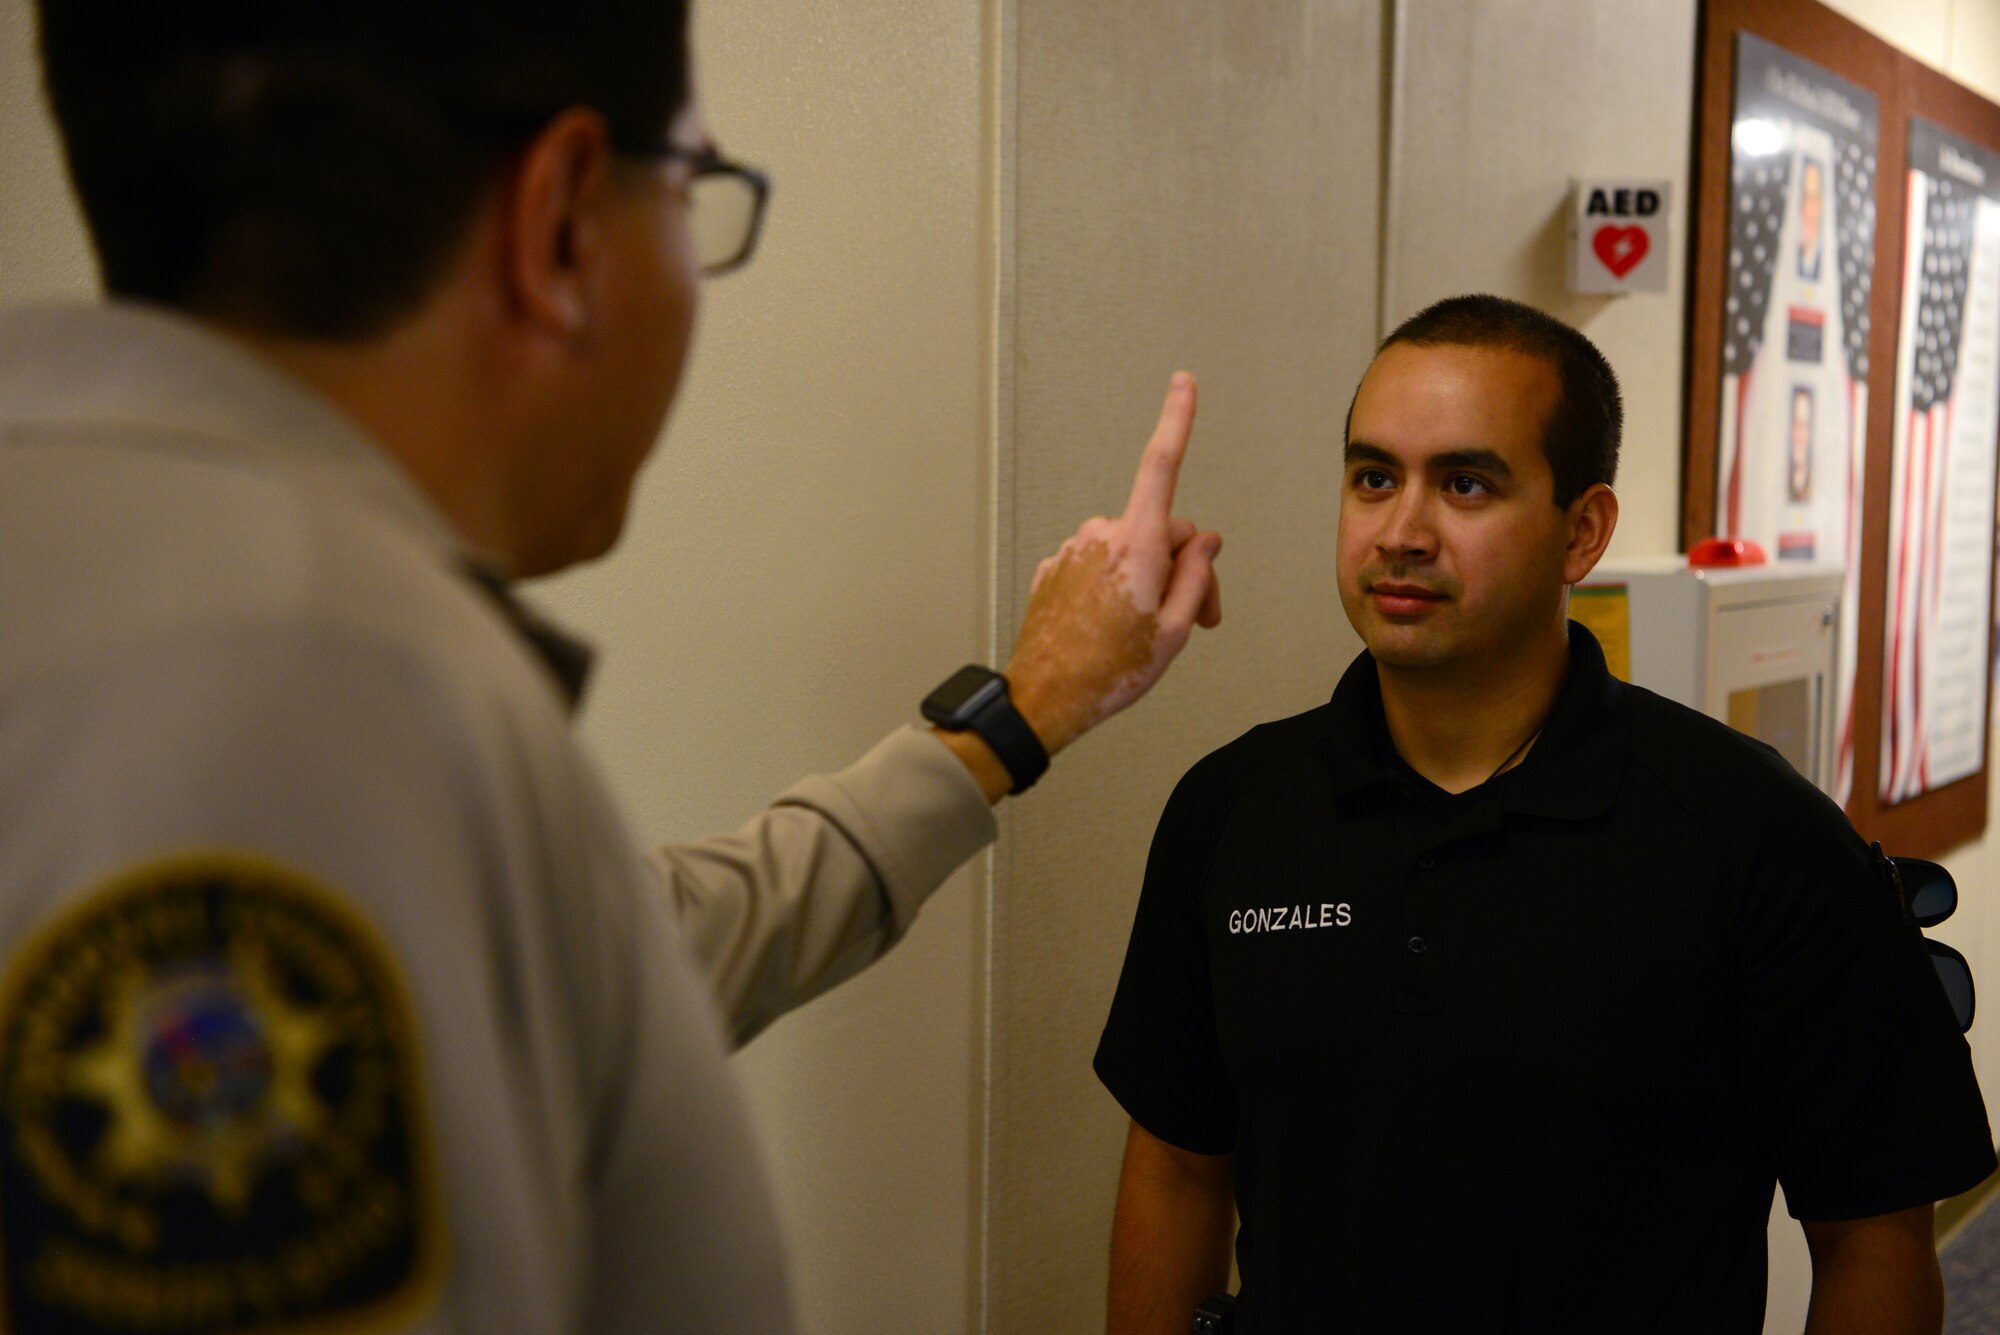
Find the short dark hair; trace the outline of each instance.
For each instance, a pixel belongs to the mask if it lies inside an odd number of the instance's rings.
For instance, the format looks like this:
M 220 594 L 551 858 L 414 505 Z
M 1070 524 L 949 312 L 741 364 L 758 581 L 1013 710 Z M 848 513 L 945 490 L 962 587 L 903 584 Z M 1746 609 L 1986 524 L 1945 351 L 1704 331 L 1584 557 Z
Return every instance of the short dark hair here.
M 1544 428 L 1543 448 L 1554 478 L 1554 503 L 1564 509 L 1592 485 L 1614 481 L 1624 418 L 1617 376 L 1600 351 L 1579 331 L 1555 317 L 1519 302 L 1484 293 L 1440 300 L 1402 323 L 1378 346 L 1377 354 L 1400 342 L 1420 347 L 1459 346 L 1513 350 L 1543 359 L 1558 373 L 1559 397 Z M 1347 419 L 1351 433 L 1352 405 Z
M 604 115 L 615 143 L 655 143 L 686 100 L 686 0 L 180 0 L 37 0 L 45 81 L 107 290 L 294 336 L 351 339 L 378 333 L 420 305 L 466 235 L 480 194 L 504 162 L 559 112 L 580 105 Z

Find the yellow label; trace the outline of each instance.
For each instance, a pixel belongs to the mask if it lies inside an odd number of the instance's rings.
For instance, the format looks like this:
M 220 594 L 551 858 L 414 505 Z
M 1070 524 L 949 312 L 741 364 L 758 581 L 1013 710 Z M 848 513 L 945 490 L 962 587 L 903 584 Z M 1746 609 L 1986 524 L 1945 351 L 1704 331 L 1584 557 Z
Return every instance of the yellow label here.
M 1569 617 L 1589 630 L 1601 645 L 1609 672 L 1622 681 L 1631 682 L 1630 651 L 1630 618 L 1628 588 L 1624 583 L 1576 586 L 1571 591 Z

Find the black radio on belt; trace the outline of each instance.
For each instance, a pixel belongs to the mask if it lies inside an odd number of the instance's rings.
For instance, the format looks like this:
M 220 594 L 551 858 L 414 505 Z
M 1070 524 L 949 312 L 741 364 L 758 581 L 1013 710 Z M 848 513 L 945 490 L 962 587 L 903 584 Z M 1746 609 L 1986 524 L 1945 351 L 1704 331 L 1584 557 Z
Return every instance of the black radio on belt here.
M 1193 1324 L 1194 1335 L 1231 1335 L 1234 1329 L 1235 1297 L 1226 1293 L 1213 1295 L 1203 1301 L 1195 1310 Z

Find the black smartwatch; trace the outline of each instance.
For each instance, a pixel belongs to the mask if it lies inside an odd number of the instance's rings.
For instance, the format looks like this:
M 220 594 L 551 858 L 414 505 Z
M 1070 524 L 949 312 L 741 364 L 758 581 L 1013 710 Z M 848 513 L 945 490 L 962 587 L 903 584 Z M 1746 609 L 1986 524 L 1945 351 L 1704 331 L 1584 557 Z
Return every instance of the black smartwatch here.
M 1013 781 L 1012 794 L 1022 794 L 1049 768 L 1049 756 L 1039 737 L 1012 704 L 1005 676 L 983 666 L 967 665 L 941 684 L 921 704 L 922 717 L 946 731 L 973 731 L 979 735 L 997 755 Z

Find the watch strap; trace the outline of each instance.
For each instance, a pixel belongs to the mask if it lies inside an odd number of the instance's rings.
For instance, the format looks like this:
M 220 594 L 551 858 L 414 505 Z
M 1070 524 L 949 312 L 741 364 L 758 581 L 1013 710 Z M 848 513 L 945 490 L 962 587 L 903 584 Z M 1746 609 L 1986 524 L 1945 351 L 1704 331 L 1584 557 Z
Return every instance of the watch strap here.
M 1012 795 L 1019 795 L 1033 785 L 1049 767 L 1050 759 L 1042 741 L 1012 703 L 1010 695 L 1004 690 L 970 718 L 970 728 L 983 738 L 999 758 L 1013 780 Z
M 922 716 L 945 731 L 972 731 L 979 735 L 1002 763 L 1012 781 L 1011 794 L 1024 793 L 1047 769 L 1050 758 L 1038 735 L 1013 705 L 1005 675 L 973 663 L 946 680 L 922 702 Z

